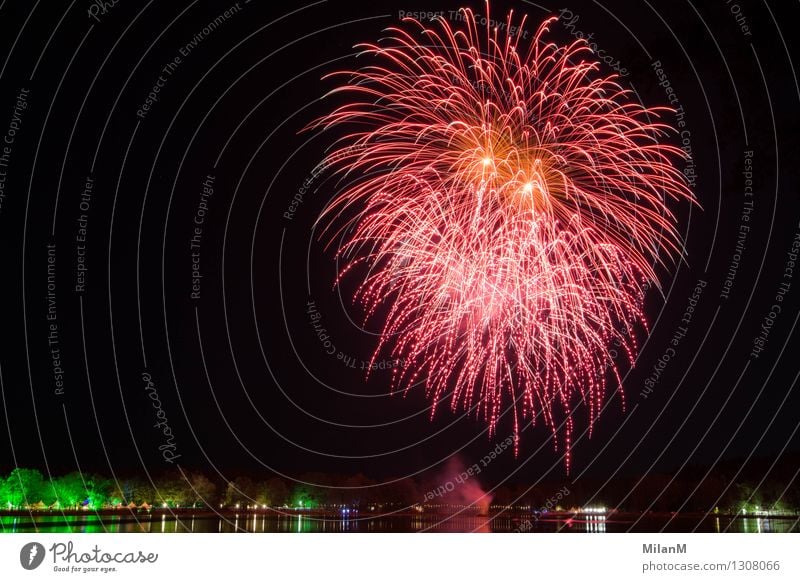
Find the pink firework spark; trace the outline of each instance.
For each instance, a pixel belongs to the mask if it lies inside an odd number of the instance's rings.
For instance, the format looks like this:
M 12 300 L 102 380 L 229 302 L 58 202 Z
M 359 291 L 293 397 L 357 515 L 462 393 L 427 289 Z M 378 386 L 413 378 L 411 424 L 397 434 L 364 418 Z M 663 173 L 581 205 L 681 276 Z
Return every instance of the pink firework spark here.
M 440 19 L 430 27 L 409 18 L 379 43 L 360 46 L 374 62 L 360 70 L 337 73 L 347 78 L 334 93 L 344 93 L 350 100 L 318 122 L 321 127 L 346 126 L 348 131 L 328 160 L 350 184 L 325 209 L 326 236 L 340 241 L 337 257 L 344 262 L 339 279 L 358 266 L 366 268 L 355 298 L 364 305 L 367 320 L 382 314 L 382 331 L 373 358 L 384 352 L 406 363 L 393 374 L 393 388 L 405 390 L 422 383 L 432 401 L 432 416 L 442 400 L 453 409 L 474 409 L 494 434 L 503 411 L 510 410 L 517 449 L 521 419 L 542 416 L 558 444 L 561 425 L 568 471 L 574 409 L 582 402 L 587 406 L 590 430 L 603 405 L 610 376 L 620 383 L 613 345 L 633 364 L 637 348 L 634 329 L 647 326 L 641 304 L 649 281 L 657 284 L 655 267 L 681 250 L 671 203 L 693 197 L 674 161 L 685 157 L 679 148 L 659 142 L 673 130 L 657 119 L 670 108 L 644 108 L 610 76 L 602 76 L 597 58 L 582 40 L 563 47 L 543 40 L 554 17 L 545 21 L 524 49 L 518 31 L 524 30 L 525 18 L 514 28 L 510 13 L 504 31 L 480 26 L 468 8 L 457 28 Z

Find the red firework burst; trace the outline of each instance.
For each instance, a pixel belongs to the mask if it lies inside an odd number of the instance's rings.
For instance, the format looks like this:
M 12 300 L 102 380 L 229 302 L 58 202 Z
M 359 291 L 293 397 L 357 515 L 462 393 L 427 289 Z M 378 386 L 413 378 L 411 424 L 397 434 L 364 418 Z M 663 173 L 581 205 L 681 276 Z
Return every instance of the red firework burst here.
M 370 320 L 381 307 L 385 318 L 374 357 L 385 352 L 405 363 L 393 375 L 393 388 L 408 389 L 420 382 L 433 402 L 432 413 L 448 398 L 451 409 L 475 409 L 494 433 L 503 411 L 510 411 L 517 442 L 521 418 L 542 416 L 557 442 L 562 425 L 568 470 L 573 411 L 581 402 L 587 405 L 590 431 L 604 401 L 609 377 L 620 380 L 613 354 L 617 348 L 632 364 L 637 348 L 634 330 L 647 324 L 641 307 L 648 282 L 656 283 L 656 265 L 679 252 L 680 242 L 668 203 L 693 199 L 683 176 L 672 163 L 684 156 L 680 149 L 660 142 L 673 129 L 657 119 L 670 108 L 644 108 L 611 76 L 602 76 L 599 62 L 583 40 L 563 47 L 543 40 L 554 17 L 543 22 L 523 51 L 520 45 L 525 18 L 514 28 L 510 13 L 504 33 L 477 24 L 474 14 L 466 8 L 455 30 L 443 17 L 430 27 L 409 18 L 379 43 L 360 46 L 375 62 L 360 70 L 337 73 L 348 78 L 335 92 L 348 94 L 350 101 L 319 121 L 320 127 L 346 126 L 349 130 L 327 161 L 348 177 L 349 184 L 322 213 L 330 240 L 339 240 L 338 256 L 344 263 L 339 279 L 357 266 L 367 267 L 356 295 Z

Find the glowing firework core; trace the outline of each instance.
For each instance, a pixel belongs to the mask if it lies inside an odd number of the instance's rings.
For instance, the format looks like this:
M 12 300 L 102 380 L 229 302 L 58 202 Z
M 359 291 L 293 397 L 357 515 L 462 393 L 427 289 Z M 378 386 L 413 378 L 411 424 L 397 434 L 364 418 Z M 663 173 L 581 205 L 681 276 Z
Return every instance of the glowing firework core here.
M 521 417 L 542 418 L 569 450 L 573 426 L 572 413 L 581 402 L 587 407 L 590 429 L 603 405 L 609 373 L 620 383 L 612 345 L 632 364 L 637 348 L 634 330 L 646 324 L 642 308 L 644 283 L 656 280 L 655 266 L 681 247 L 668 201 L 693 199 L 673 161 L 684 156 L 679 149 L 659 142 L 671 129 L 657 120 L 667 108 L 645 108 L 613 79 L 600 74 L 598 61 L 582 40 L 563 47 L 543 40 L 552 19 L 544 22 L 524 52 L 518 52 L 518 30 L 509 13 L 505 36 L 490 28 L 480 29 L 471 10 L 464 10 L 465 20 L 456 31 L 442 18 L 431 28 L 407 18 L 405 28 L 391 28 L 382 43 L 361 48 L 376 61 L 360 70 L 340 73 L 349 79 L 337 91 L 352 99 L 319 122 L 326 127 L 345 125 L 352 129 L 327 161 L 337 167 L 348 184 L 326 209 L 327 237 L 340 242 L 337 256 L 345 263 L 339 278 L 359 266 L 364 277 L 356 295 L 370 319 L 381 306 L 384 321 L 375 356 L 385 351 L 406 364 L 394 372 L 393 386 L 407 390 L 420 382 L 433 402 L 432 413 L 446 399 L 452 409 L 473 409 L 488 422 L 491 435 L 507 411 L 518 436 Z

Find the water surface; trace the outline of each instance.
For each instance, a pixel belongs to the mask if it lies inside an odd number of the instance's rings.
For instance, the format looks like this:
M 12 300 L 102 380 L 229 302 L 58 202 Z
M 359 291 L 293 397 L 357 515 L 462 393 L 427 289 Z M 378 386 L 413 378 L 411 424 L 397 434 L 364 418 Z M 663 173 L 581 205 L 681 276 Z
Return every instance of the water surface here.
M 522 513 L 510 515 L 504 514 L 490 517 L 471 515 L 406 514 L 345 518 L 302 515 L 278 515 L 268 512 L 231 514 L 158 512 L 120 515 L 80 514 L 76 515 L 45 514 L 0 516 L 0 530 L 4 533 L 93 533 L 97 532 L 118 533 L 134 532 L 165 533 L 261 532 L 270 533 L 309 532 L 519 532 L 605 533 L 610 532 L 680 532 L 784 533 L 800 531 L 797 517 L 706 516 L 691 514 L 624 514 L 581 516 L 555 516 L 545 517 Z

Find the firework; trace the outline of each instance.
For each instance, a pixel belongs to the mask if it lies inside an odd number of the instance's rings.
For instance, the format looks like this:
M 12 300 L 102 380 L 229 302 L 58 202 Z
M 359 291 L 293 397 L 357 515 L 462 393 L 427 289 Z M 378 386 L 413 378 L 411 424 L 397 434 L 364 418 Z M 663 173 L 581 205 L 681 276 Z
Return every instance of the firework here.
M 590 431 L 603 405 L 609 382 L 620 384 L 615 353 L 632 364 L 637 350 L 636 331 L 647 326 L 642 308 L 645 289 L 657 280 L 657 270 L 681 249 L 671 204 L 693 198 L 674 162 L 685 155 L 663 139 L 673 130 L 660 120 L 669 108 L 645 108 L 611 76 L 603 76 L 598 60 L 583 40 L 562 47 L 544 39 L 554 18 L 544 21 L 530 41 L 522 41 L 525 17 L 516 26 L 510 13 L 504 28 L 479 26 L 473 13 L 465 8 L 455 28 L 442 18 L 427 27 L 413 18 L 388 31 L 381 43 L 359 46 L 372 62 L 360 70 L 334 73 L 344 79 L 334 93 L 344 94 L 347 102 L 322 119 L 317 127 L 344 126 L 347 130 L 326 162 L 341 172 L 344 187 L 323 212 L 325 238 L 337 242 L 342 278 L 351 272 L 362 277 L 354 299 L 364 305 L 365 319 L 380 318 L 382 330 L 373 357 L 387 353 L 406 364 L 393 372 L 393 388 L 405 391 L 421 384 L 432 401 L 432 416 L 443 401 L 454 410 L 469 409 L 488 421 L 490 436 L 507 410 L 512 419 L 516 450 L 523 418 L 542 418 L 569 456 L 574 410 L 582 403 L 586 406 Z

